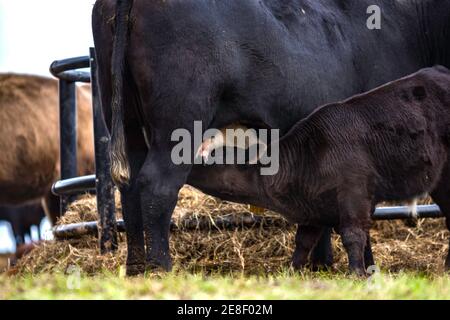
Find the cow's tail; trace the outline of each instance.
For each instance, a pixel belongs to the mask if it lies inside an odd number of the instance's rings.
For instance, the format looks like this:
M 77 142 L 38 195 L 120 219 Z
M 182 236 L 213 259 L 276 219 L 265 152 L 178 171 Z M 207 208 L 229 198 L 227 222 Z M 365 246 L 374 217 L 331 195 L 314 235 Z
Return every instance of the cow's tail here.
M 116 4 L 115 23 L 115 30 L 113 42 L 113 47 L 111 71 L 112 83 L 112 98 L 111 103 L 112 115 L 110 159 L 111 157 L 111 175 L 113 180 L 116 185 L 121 186 L 128 184 L 130 177 L 130 169 L 126 152 L 126 146 L 124 126 L 124 115 L 123 98 L 125 59 L 125 54 L 128 42 L 129 26 L 129 16 L 133 4 L 133 0 L 117 0 Z

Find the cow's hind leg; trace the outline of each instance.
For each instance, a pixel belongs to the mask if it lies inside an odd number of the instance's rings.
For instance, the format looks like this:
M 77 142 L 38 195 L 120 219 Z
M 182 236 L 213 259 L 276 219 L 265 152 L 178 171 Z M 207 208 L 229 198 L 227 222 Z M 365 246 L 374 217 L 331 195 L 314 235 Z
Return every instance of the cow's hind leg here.
M 191 168 L 189 165 L 174 165 L 170 156 L 170 150 L 159 150 L 153 146 L 138 177 L 140 193 L 146 247 L 147 251 L 146 260 L 148 270 L 153 270 L 162 269 L 165 271 L 170 271 L 172 266 L 169 248 L 169 233 L 172 214 L 177 202 L 179 191 L 186 181 Z
M 138 275 L 144 273 L 145 269 L 145 253 L 144 234 L 141 207 L 140 194 L 137 183 L 137 176 L 145 160 L 146 152 L 136 152 L 129 155 L 129 161 L 131 173 L 129 184 L 121 189 L 121 194 L 122 210 L 127 236 L 127 260 L 126 265 L 127 275 L 130 276 Z
M 292 260 L 292 265 L 294 269 L 299 270 L 307 266 L 308 262 L 308 259 L 312 249 L 315 247 L 321 236 L 323 232 L 324 228 L 320 227 L 312 226 L 301 226 L 299 225 L 297 229 L 296 238 L 296 245 Z
M 142 36 L 148 31 L 137 25 L 130 37 L 130 46 L 128 54 L 129 67 L 138 92 L 143 123 L 146 128 L 149 151 L 144 164 L 139 173 L 138 180 L 146 249 L 146 266 L 148 270 L 161 269 L 169 271 L 172 265 L 169 249 L 169 233 L 172 214 L 177 202 L 179 191 L 185 183 L 192 168 L 192 161 L 199 144 L 194 147 L 192 139 L 197 120 L 205 128 L 209 127 L 218 104 L 215 100 L 217 96 L 216 82 L 213 78 L 218 74 L 212 65 L 206 64 L 202 58 L 192 54 L 191 50 L 178 49 L 162 59 L 153 56 L 154 51 L 142 46 Z M 172 153 L 177 158 L 172 160 Z M 144 66 L 151 66 L 150 70 Z

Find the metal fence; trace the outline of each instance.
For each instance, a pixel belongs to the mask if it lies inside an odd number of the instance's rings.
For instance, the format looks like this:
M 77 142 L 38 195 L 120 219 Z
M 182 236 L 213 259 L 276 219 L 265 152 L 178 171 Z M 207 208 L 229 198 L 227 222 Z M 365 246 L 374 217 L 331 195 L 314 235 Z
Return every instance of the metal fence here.
M 110 138 L 104 120 L 97 88 L 95 50 L 90 48 L 90 56 L 74 58 L 53 62 L 50 68 L 51 73 L 59 79 L 60 128 L 61 181 L 56 182 L 53 186 L 52 192 L 61 198 L 61 216 L 65 213 L 70 203 L 74 201 L 78 193 L 95 190 L 97 198 L 97 207 L 99 219 L 97 231 L 99 236 L 100 252 L 106 253 L 117 249 L 117 231 L 115 215 L 114 188 L 110 175 L 110 162 L 108 151 Z M 77 177 L 77 135 L 76 82 L 90 82 L 92 89 L 92 99 L 95 153 L 95 175 Z M 84 68 L 90 68 L 90 72 L 78 70 Z M 54 229 L 55 235 L 58 239 L 58 229 Z M 84 226 L 80 226 L 79 234 Z
M 95 191 L 97 200 L 98 221 L 58 226 L 54 229 L 54 234 L 57 239 L 66 239 L 98 234 L 101 253 L 117 250 L 117 232 L 125 232 L 123 219 L 116 222 L 114 198 L 114 187 L 110 175 L 110 162 L 108 151 L 110 138 L 104 121 L 96 78 L 97 72 L 95 56 L 95 51 L 91 47 L 90 56 L 73 58 L 54 62 L 50 68 L 51 73 L 59 79 L 60 97 L 59 96 L 60 108 L 61 181 L 56 182 L 52 189 L 53 193 L 61 197 L 61 216 L 65 213 L 68 206 L 76 199 L 76 195 L 89 191 Z M 92 87 L 93 114 L 96 175 L 77 177 L 77 136 L 76 105 L 76 82 L 90 82 Z M 377 208 L 373 216 L 373 220 L 384 220 L 426 218 L 439 218 L 443 216 L 436 205 L 418 206 L 416 217 L 408 206 L 385 207 Z M 242 227 L 253 227 L 268 222 L 257 216 L 250 217 L 246 216 L 239 219 L 218 218 L 214 225 L 227 229 Z M 199 228 L 198 220 L 184 225 Z M 90 67 L 90 72 L 78 70 Z M 171 227 L 176 227 L 173 223 Z

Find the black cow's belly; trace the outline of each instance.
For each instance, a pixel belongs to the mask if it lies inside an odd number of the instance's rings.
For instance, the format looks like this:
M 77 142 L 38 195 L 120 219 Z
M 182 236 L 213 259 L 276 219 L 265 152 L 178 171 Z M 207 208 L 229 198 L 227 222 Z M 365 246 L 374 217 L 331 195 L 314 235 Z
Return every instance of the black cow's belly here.
M 225 28 L 238 36 L 234 41 L 246 46 L 251 55 L 257 55 L 259 59 L 255 61 L 245 56 L 245 52 L 239 52 L 238 66 L 234 65 L 234 60 L 229 62 L 233 70 L 239 70 L 226 101 L 220 100 L 217 108 L 211 110 L 215 115 L 209 127 L 220 128 L 234 122 L 244 122 L 248 125 L 264 123 L 267 127 L 280 129 L 281 136 L 288 131 L 296 122 L 306 117 L 320 105 L 345 99 L 355 94 L 367 91 L 387 82 L 397 79 L 426 66 L 420 59 L 418 52 L 408 40 L 409 35 L 398 36 L 397 24 L 404 24 L 408 16 L 402 16 L 385 1 L 377 1 L 382 7 L 387 5 L 383 29 L 375 31 L 368 30 L 365 25 L 367 16 L 363 14 L 371 1 L 359 1 L 351 19 L 341 11 L 338 4 L 329 1 L 329 9 L 318 13 L 321 9 L 305 7 L 306 15 L 297 17 L 291 21 L 285 21 L 287 12 L 277 16 L 276 1 L 265 1 L 266 5 L 272 4 L 272 12 L 278 19 L 274 19 L 273 24 L 266 24 L 266 29 L 244 27 L 228 16 L 235 14 L 224 9 L 225 14 L 224 21 L 228 22 Z M 193 166 L 193 175 L 198 170 L 202 170 L 201 166 Z M 308 22 L 309 15 L 314 16 L 314 22 Z M 240 14 L 246 16 L 245 10 L 241 8 Z M 249 39 L 255 39 L 249 44 L 245 41 Z M 194 186 L 201 188 L 197 180 Z M 298 3 L 307 3 L 302 1 L 291 1 Z M 360 15 L 356 10 L 362 10 Z M 190 184 L 189 177 L 186 183 Z
M 303 0 L 277 1 L 236 0 L 211 2 L 206 0 L 175 2 L 169 2 L 156 10 L 151 4 L 135 3 L 135 9 L 145 17 L 144 21 L 137 19 L 130 42 L 130 61 L 141 61 L 131 68 L 132 72 L 148 75 L 153 85 L 181 97 L 191 93 L 179 82 L 202 81 L 197 87 L 189 88 L 212 103 L 207 106 L 186 106 L 199 119 L 213 119 L 203 127 L 219 127 L 238 121 L 261 123 L 273 128 L 280 128 L 284 134 L 294 123 L 310 114 L 315 108 L 323 104 L 343 99 L 418 70 L 422 65 L 420 54 L 409 38 L 416 36 L 412 30 L 409 34 L 399 34 L 398 27 L 408 25 L 410 17 L 399 13 L 400 8 L 388 1 L 378 0 L 353 1 L 342 8 L 342 1 L 307 1 Z M 173 116 L 180 113 L 180 106 L 172 103 L 162 106 L 145 106 L 144 112 L 149 123 L 173 121 Z M 366 8 L 377 3 L 383 8 L 383 29 L 370 31 L 366 26 L 367 19 Z M 183 79 L 183 74 L 193 74 L 194 78 Z M 168 118 L 161 118 L 161 109 Z M 206 89 L 204 94 L 198 89 Z M 147 60 L 143 66 L 141 60 Z M 162 91 L 159 96 L 167 94 Z M 141 91 L 149 90 L 143 87 Z

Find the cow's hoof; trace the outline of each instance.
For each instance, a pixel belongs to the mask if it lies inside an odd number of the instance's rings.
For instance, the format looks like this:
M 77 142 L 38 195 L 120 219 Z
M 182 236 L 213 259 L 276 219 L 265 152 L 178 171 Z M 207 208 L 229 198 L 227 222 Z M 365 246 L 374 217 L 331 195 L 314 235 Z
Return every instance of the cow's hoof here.
M 130 277 L 135 276 L 141 275 L 145 273 L 145 264 L 136 264 L 128 265 L 127 263 L 126 270 L 126 275 Z
M 169 272 L 172 270 L 172 264 L 170 260 L 164 259 L 162 260 L 148 260 L 146 264 L 146 272 L 154 273 Z

